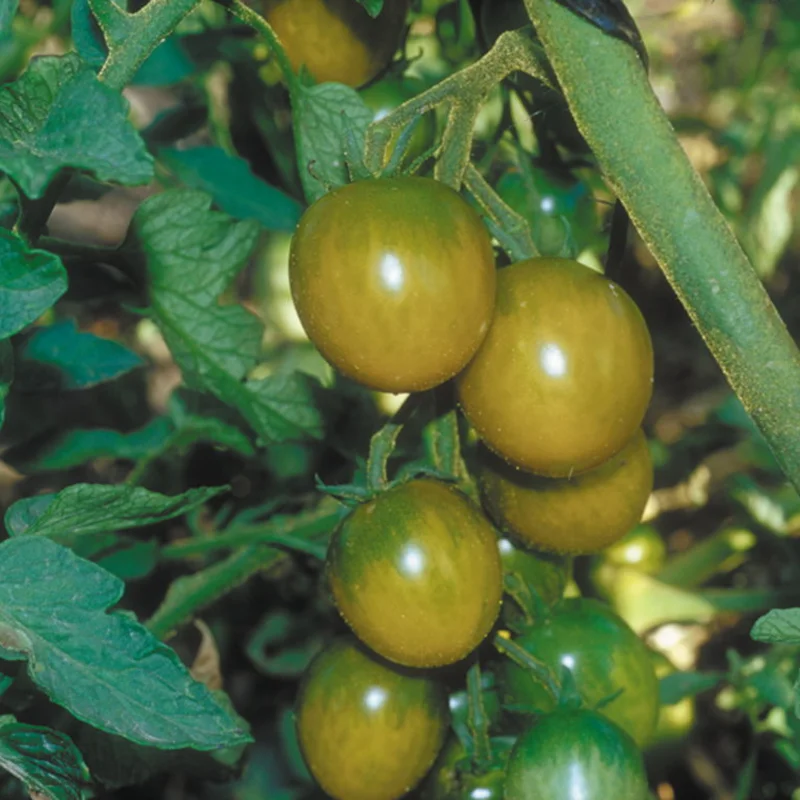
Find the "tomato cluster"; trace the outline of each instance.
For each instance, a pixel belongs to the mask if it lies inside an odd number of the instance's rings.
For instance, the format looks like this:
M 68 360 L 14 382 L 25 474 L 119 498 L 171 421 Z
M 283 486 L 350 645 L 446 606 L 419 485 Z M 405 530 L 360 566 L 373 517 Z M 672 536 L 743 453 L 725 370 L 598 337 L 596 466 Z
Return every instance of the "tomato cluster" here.
M 361 180 L 328 192 L 305 212 L 292 239 L 289 279 L 296 310 L 310 340 L 336 370 L 371 390 L 403 394 L 431 390 L 451 380 L 457 404 L 470 427 L 475 483 L 419 473 L 391 482 L 373 477 L 330 540 L 324 574 L 334 603 L 353 636 L 335 641 L 311 662 L 297 700 L 298 741 L 312 775 L 330 796 L 344 800 L 394 800 L 418 788 L 421 798 L 645 798 L 647 787 L 640 748 L 654 732 L 658 711 L 658 685 L 650 652 L 623 620 L 598 601 L 564 598 L 574 554 L 594 553 L 616 542 L 639 522 L 653 483 L 652 465 L 641 425 L 652 389 L 653 353 L 646 325 L 634 302 L 617 283 L 576 261 L 559 257 L 536 257 L 497 270 L 491 238 L 478 213 L 458 192 L 430 178 L 403 176 Z M 591 228 L 594 210 L 582 194 L 549 217 L 551 202 L 531 201 L 530 186 L 520 195 L 514 172 L 504 178 L 508 202 L 524 215 L 549 223 L 537 229 L 542 252 L 564 251 L 562 218 L 580 208 Z M 473 684 L 466 724 L 463 690 L 447 700 L 447 687 L 477 662 L 488 668 L 493 699 L 476 715 Z M 378 84 L 362 91 L 377 116 L 415 90 L 398 85 L 390 98 Z M 430 147 L 423 136 L 405 156 L 405 165 Z M 494 629 L 495 654 L 483 647 Z M 445 739 L 450 723 L 458 738 Z

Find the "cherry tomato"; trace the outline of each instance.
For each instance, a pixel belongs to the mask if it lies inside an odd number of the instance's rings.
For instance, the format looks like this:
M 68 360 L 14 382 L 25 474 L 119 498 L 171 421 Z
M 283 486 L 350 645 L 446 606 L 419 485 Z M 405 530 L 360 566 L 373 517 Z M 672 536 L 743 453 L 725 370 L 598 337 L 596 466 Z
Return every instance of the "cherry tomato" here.
M 530 590 L 535 592 L 539 599 L 550 607 L 562 599 L 570 574 L 570 562 L 568 558 L 548 553 L 535 552 L 516 545 L 508 538 L 499 538 L 498 543 L 504 575 L 515 574 Z M 505 624 L 515 629 L 525 618 L 514 599 L 508 598 L 503 601 L 502 619 Z
M 296 720 L 299 743 L 310 772 L 328 795 L 339 800 L 395 800 L 411 790 L 426 774 L 442 746 L 447 728 L 446 693 L 437 681 L 420 673 L 411 673 L 384 662 L 353 641 L 337 641 L 320 653 L 310 665 L 302 682 L 297 701 Z
M 651 526 L 642 524 L 636 526 L 623 537 L 600 553 L 591 568 L 591 577 L 594 585 L 598 592 L 607 597 L 612 597 L 619 577 L 619 568 L 631 568 L 646 574 L 655 574 L 664 566 L 666 559 L 666 546 L 659 532 Z
M 517 469 L 485 450 L 479 479 L 484 506 L 501 529 L 509 531 L 528 545 L 555 552 L 576 553 L 595 553 L 616 541 L 639 522 L 653 485 L 653 468 L 644 434 L 640 430 L 619 453 L 600 466 L 570 478 L 544 478 Z
M 456 380 L 462 409 L 486 445 L 508 461 L 537 474 L 553 477 L 569 476 L 596 467 L 620 451 L 633 437 L 643 418 L 652 391 L 653 355 L 649 333 L 639 310 L 624 290 L 612 281 L 575 261 L 552 258 L 534 258 L 511 265 L 498 273 L 496 310 L 490 330 L 474 358 Z
M 602 603 L 585 599 L 567 599 L 553 609 L 550 616 L 529 629 L 515 640 L 517 644 L 551 667 L 558 675 L 563 665 L 572 671 L 577 689 L 587 706 L 594 706 L 621 691 L 619 695 L 600 709 L 601 713 L 623 728 L 640 746 L 647 742 L 656 725 L 659 706 L 659 687 L 649 650 L 625 622 Z M 499 665 L 498 678 L 504 702 L 546 711 L 554 709 L 555 701 L 533 674 L 504 658 Z
M 534 244 L 543 256 L 577 256 L 593 239 L 599 226 L 594 199 L 588 186 L 583 182 L 569 175 L 562 176 L 548 173 L 540 169 L 531 171 L 529 179 L 516 169 L 509 169 L 498 181 L 496 189 L 501 198 L 514 210 L 528 220 Z
M 264 16 L 278 36 L 295 71 L 303 64 L 318 83 L 334 81 L 357 87 L 367 83 L 386 67 L 400 44 L 409 3 L 405 0 L 385 0 L 383 9 L 377 18 L 370 17 L 360 4 L 351 0 L 260 0 Z
M 373 121 L 381 120 L 403 103 L 425 90 L 425 84 L 415 77 L 387 77 L 364 88 L 360 93 L 363 100 L 373 113 Z M 433 113 L 428 113 L 416 119 L 402 164 L 410 164 L 429 150 L 435 141 L 436 123 Z M 399 135 L 392 138 L 390 147 L 396 147 Z
M 507 770 L 505 800 L 612 800 L 648 800 L 648 785 L 642 757 L 631 738 L 617 726 L 592 710 L 561 710 L 543 717 L 528 731 L 520 737 L 510 755 Z
M 341 525 L 332 538 L 328 552 L 327 571 L 334 598 L 342 616 L 361 640 L 382 656 L 405 666 L 422 667 L 442 666 L 462 659 L 484 639 L 499 613 L 502 591 L 502 573 L 494 529 L 477 508 L 453 486 L 424 478 L 396 486 L 357 508 Z
M 327 360 L 348 376 L 373 389 L 391 392 L 419 391 L 438 385 L 458 373 L 475 353 L 489 328 L 494 306 L 496 275 L 489 236 L 477 213 L 456 192 L 439 182 L 421 176 L 359 181 L 328 193 L 304 213 L 293 239 L 290 256 L 290 281 L 295 307 L 309 337 Z
M 420 800 L 503 800 L 505 781 L 505 769 L 509 754 L 515 740 L 510 737 L 496 737 L 491 739 L 493 761 L 486 770 L 479 772 L 470 762 L 463 747 L 457 738 L 453 737 L 445 746 L 422 787 Z

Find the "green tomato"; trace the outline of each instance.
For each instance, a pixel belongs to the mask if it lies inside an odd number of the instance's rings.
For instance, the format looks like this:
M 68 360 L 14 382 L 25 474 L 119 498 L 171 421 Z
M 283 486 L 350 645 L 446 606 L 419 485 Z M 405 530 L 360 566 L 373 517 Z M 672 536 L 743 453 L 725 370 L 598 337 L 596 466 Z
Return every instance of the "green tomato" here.
M 413 77 L 387 77 L 360 90 L 361 98 L 373 113 L 373 121 L 381 120 L 399 106 L 425 90 L 425 85 L 420 79 Z M 436 133 L 436 123 L 434 115 L 430 112 L 418 118 L 415 122 L 402 163 L 408 165 L 428 151 L 434 144 Z M 392 137 L 389 146 L 393 149 L 397 146 L 399 134 Z
M 496 191 L 509 206 L 528 221 L 534 243 L 542 256 L 575 257 L 593 241 L 599 224 L 594 198 L 587 184 L 569 175 L 563 176 L 548 173 L 541 169 L 531 170 L 530 177 L 526 178 L 518 169 L 511 168 L 497 182 Z
M 478 772 L 470 762 L 462 745 L 454 736 L 445 746 L 440 756 L 423 784 L 420 794 L 421 800 L 503 800 L 508 757 L 515 740 L 510 737 L 497 737 L 490 739 L 493 758 L 492 764 L 484 772 Z
M 384 662 L 353 641 L 346 640 L 333 643 L 316 657 L 305 674 L 297 699 L 296 720 L 299 744 L 310 772 L 326 793 L 337 800 L 395 800 L 414 788 L 425 775 L 441 749 L 447 728 L 446 695 L 440 683 L 421 673 L 412 673 Z
M 598 713 L 588 710 L 560 710 L 543 717 L 527 732 L 520 737 L 510 755 L 507 768 L 505 800 L 648 800 L 648 785 L 642 757 L 634 742 L 625 732 Z
M 664 540 L 656 529 L 648 525 L 642 524 L 635 527 L 619 540 L 608 547 L 596 557 L 591 569 L 592 582 L 599 593 L 608 598 L 613 598 L 620 576 L 620 568 L 633 569 L 645 574 L 652 575 L 658 572 L 666 563 L 666 546 Z
M 486 637 L 498 616 L 502 595 L 502 573 L 494 528 L 467 497 L 449 484 L 423 478 L 398 485 L 358 507 L 335 532 L 328 550 L 327 573 L 336 605 L 353 632 L 373 650 L 391 661 L 411 667 L 444 666 L 464 658 Z
M 627 624 L 604 604 L 589 599 L 567 599 L 553 609 L 551 615 L 516 638 L 514 642 L 547 665 L 558 675 L 564 666 L 571 670 L 578 692 L 586 705 L 592 707 L 613 696 L 618 695 L 600 709 L 601 713 L 624 729 L 641 747 L 649 740 L 656 726 L 659 707 L 659 688 L 649 649 Z M 498 681 L 504 703 L 511 705 L 520 705 L 546 712 L 555 709 L 556 701 L 532 673 L 504 658 L 498 669 Z
M 346 375 L 374 390 L 399 393 L 434 388 L 462 370 L 482 342 L 491 322 L 494 306 L 496 273 L 490 237 L 479 215 L 458 193 L 441 182 L 422 177 L 364 179 L 333 190 L 311 205 L 301 218 L 292 240 L 289 270 L 291 289 L 297 313 L 309 338 L 329 362 Z

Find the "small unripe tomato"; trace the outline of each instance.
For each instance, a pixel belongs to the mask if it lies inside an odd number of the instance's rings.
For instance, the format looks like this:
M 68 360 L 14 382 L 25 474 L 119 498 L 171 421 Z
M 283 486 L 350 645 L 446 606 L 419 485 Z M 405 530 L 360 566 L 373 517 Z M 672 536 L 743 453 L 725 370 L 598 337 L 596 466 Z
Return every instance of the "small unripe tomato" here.
M 648 800 L 648 784 L 642 756 L 632 739 L 621 729 L 595 711 L 580 709 L 576 710 L 559 710 L 540 718 L 533 727 L 519 738 L 510 755 L 506 775 L 505 800 L 625 800 Z
M 381 120 L 405 102 L 411 99 L 425 90 L 425 83 L 417 78 L 409 76 L 387 77 L 366 87 L 359 92 L 363 101 L 373 113 L 373 121 Z M 435 141 L 436 129 L 436 121 L 433 113 L 429 112 L 417 118 L 410 136 L 402 164 L 410 164 L 429 150 Z M 397 145 L 400 136 L 399 132 L 390 142 L 390 148 L 394 149 Z
M 394 393 L 427 390 L 453 377 L 472 358 L 489 328 L 494 306 L 496 275 L 490 237 L 479 216 L 458 193 L 440 182 L 422 176 L 362 180 L 327 193 L 304 213 L 293 238 L 290 255 L 290 283 L 295 306 L 306 333 L 327 360 L 347 376 L 372 389 Z
M 659 687 L 649 649 L 630 627 L 608 607 L 596 601 L 583 599 L 568 599 L 556 606 L 547 618 L 531 627 L 514 640 L 516 644 L 526 650 L 552 669 L 557 676 L 565 666 L 571 670 L 579 694 L 588 707 L 617 695 L 600 709 L 600 713 L 620 726 L 641 746 L 649 740 L 656 726 L 659 708 Z M 555 709 L 555 700 L 534 674 L 506 658 L 499 663 L 497 675 L 502 699 L 508 704 L 516 704 L 547 712 Z
M 425 775 L 442 747 L 447 728 L 446 692 L 437 681 L 421 673 L 413 673 L 388 664 L 353 641 L 337 641 L 320 653 L 309 666 L 300 688 L 296 708 L 296 721 L 299 744 L 310 772 L 326 793 L 337 800 L 396 800 L 414 788 Z
M 358 507 L 335 532 L 328 550 L 327 572 L 333 596 L 342 617 L 365 644 L 387 659 L 412 668 L 442 666 L 463 659 L 486 637 L 498 615 L 502 596 L 502 573 L 494 528 L 475 505 L 453 486 L 424 478 L 396 486 Z
M 498 271 L 495 313 L 491 327 L 476 355 L 457 378 L 458 399 L 466 416 L 488 448 L 518 467 L 549 477 L 565 477 L 594 468 L 615 455 L 629 442 L 640 425 L 651 396 L 653 375 L 653 350 L 647 327 L 637 306 L 619 285 L 576 261 L 556 258 L 531 258 Z
M 407 0 L 385 0 L 382 12 L 375 18 L 370 17 L 360 4 L 351 0 L 261 0 L 261 7 L 265 17 L 277 35 L 295 71 L 304 65 L 318 83 L 332 81 L 358 87 L 370 81 L 387 66 L 399 45 L 409 4 Z
M 555 552 L 581 554 L 598 552 L 619 539 L 639 522 L 653 485 L 653 468 L 644 434 L 640 430 L 619 453 L 600 466 L 569 478 L 544 478 L 517 469 L 485 450 L 479 479 L 484 506 L 496 524 L 530 546 Z
M 510 737 L 493 737 L 490 742 L 493 759 L 487 769 L 482 772 L 475 770 L 469 759 L 463 746 L 454 736 L 445 746 L 421 788 L 420 794 L 421 800 L 504 800 L 505 770 L 509 754 L 515 740 Z

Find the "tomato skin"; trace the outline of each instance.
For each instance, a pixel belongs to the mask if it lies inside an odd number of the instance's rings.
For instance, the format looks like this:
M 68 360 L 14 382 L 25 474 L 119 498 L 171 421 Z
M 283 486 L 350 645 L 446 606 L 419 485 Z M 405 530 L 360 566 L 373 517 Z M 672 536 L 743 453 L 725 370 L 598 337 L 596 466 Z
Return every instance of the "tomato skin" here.
M 625 730 L 641 746 L 647 742 L 655 729 L 659 708 L 659 687 L 649 649 L 627 624 L 607 607 L 597 601 L 584 599 L 567 599 L 553 609 L 550 617 L 534 626 L 515 639 L 516 643 L 559 673 L 563 664 L 571 669 L 577 689 L 587 706 L 593 706 L 622 689 L 622 693 L 601 709 L 601 713 Z M 554 709 L 555 701 L 533 675 L 507 659 L 502 659 L 498 671 L 498 681 L 504 702 L 524 705 L 547 712 Z
M 385 0 L 384 8 L 377 18 L 372 19 L 360 5 L 349 0 L 260 0 L 263 14 L 278 36 L 295 71 L 303 64 L 318 83 L 334 81 L 357 87 L 370 81 L 387 66 L 399 45 L 409 4 L 407 0 Z
M 658 572 L 665 564 L 667 555 L 665 542 L 657 530 L 649 525 L 642 524 L 636 526 L 623 537 L 600 553 L 591 567 L 592 584 L 599 594 L 609 599 L 613 598 L 619 585 L 620 569 L 633 569 L 645 574 L 652 575 Z
M 308 336 L 329 362 L 353 379 L 373 389 L 390 392 L 420 391 L 436 386 L 459 372 L 473 356 L 489 329 L 494 307 L 496 273 L 489 235 L 476 212 L 456 192 L 440 182 L 421 177 L 367 179 L 327 193 L 305 212 L 295 233 L 290 252 L 290 284 L 296 308 Z
M 447 728 L 446 694 L 442 686 L 432 678 L 388 665 L 354 641 L 340 640 L 330 645 L 315 658 L 305 674 L 297 699 L 296 722 L 300 746 L 310 771 L 325 792 L 337 800 L 395 800 L 408 792 L 424 777 L 442 746 Z
M 498 543 L 504 575 L 514 574 L 533 590 L 546 605 L 551 606 L 561 600 L 570 576 L 570 562 L 568 558 L 548 553 L 535 552 L 516 545 L 507 538 L 499 538 Z M 514 628 L 524 620 L 524 615 L 512 599 L 504 598 L 501 616 L 504 624 Z
M 528 731 L 520 737 L 510 755 L 507 770 L 505 800 L 625 800 L 648 800 L 648 786 L 643 760 L 632 739 L 623 731 L 595 711 L 581 710 L 560 710 L 543 717 Z
M 639 522 L 653 486 L 653 469 L 645 436 L 640 430 L 619 453 L 600 466 L 570 478 L 545 478 L 516 469 L 485 450 L 479 479 L 483 503 L 490 516 L 501 529 L 509 531 L 527 545 L 554 552 L 579 554 L 598 552 L 619 539 Z
M 373 113 L 373 121 L 381 120 L 399 106 L 424 91 L 426 87 L 423 81 L 408 75 L 398 78 L 385 78 L 368 86 L 360 91 L 361 98 Z M 415 122 L 413 131 L 408 142 L 407 149 L 401 164 L 410 164 L 430 149 L 434 144 L 436 133 L 436 122 L 433 113 L 427 113 L 418 118 Z M 399 138 L 399 134 L 391 139 L 390 148 L 394 149 Z
M 393 662 L 412 667 L 444 666 L 462 659 L 485 638 L 498 615 L 502 593 L 502 574 L 494 529 L 477 507 L 454 487 L 425 478 L 396 486 L 357 508 L 335 532 L 328 550 L 327 572 L 334 599 L 341 614 L 357 636 L 374 651 Z
M 652 393 L 653 353 L 648 329 L 637 307 L 620 286 L 578 262 L 559 258 L 536 258 L 519 262 L 499 271 L 497 279 L 497 301 L 492 325 L 477 353 L 456 381 L 461 408 L 483 441 L 492 451 L 519 467 L 547 477 L 565 477 L 591 469 L 617 454 L 631 439 L 641 423 Z
M 594 199 L 589 188 L 585 183 L 570 176 L 566 177 L 549 174 L 542 170 L 532 171 L 529 183 L 517 169 L 509 169 L 498 181 L 496 190 L 501 198 L 514 210 L 528 221 L 534 243 L 542 256 L 574 256 L 581 252 L 592 240 L 598 227 L 598 220 Z

